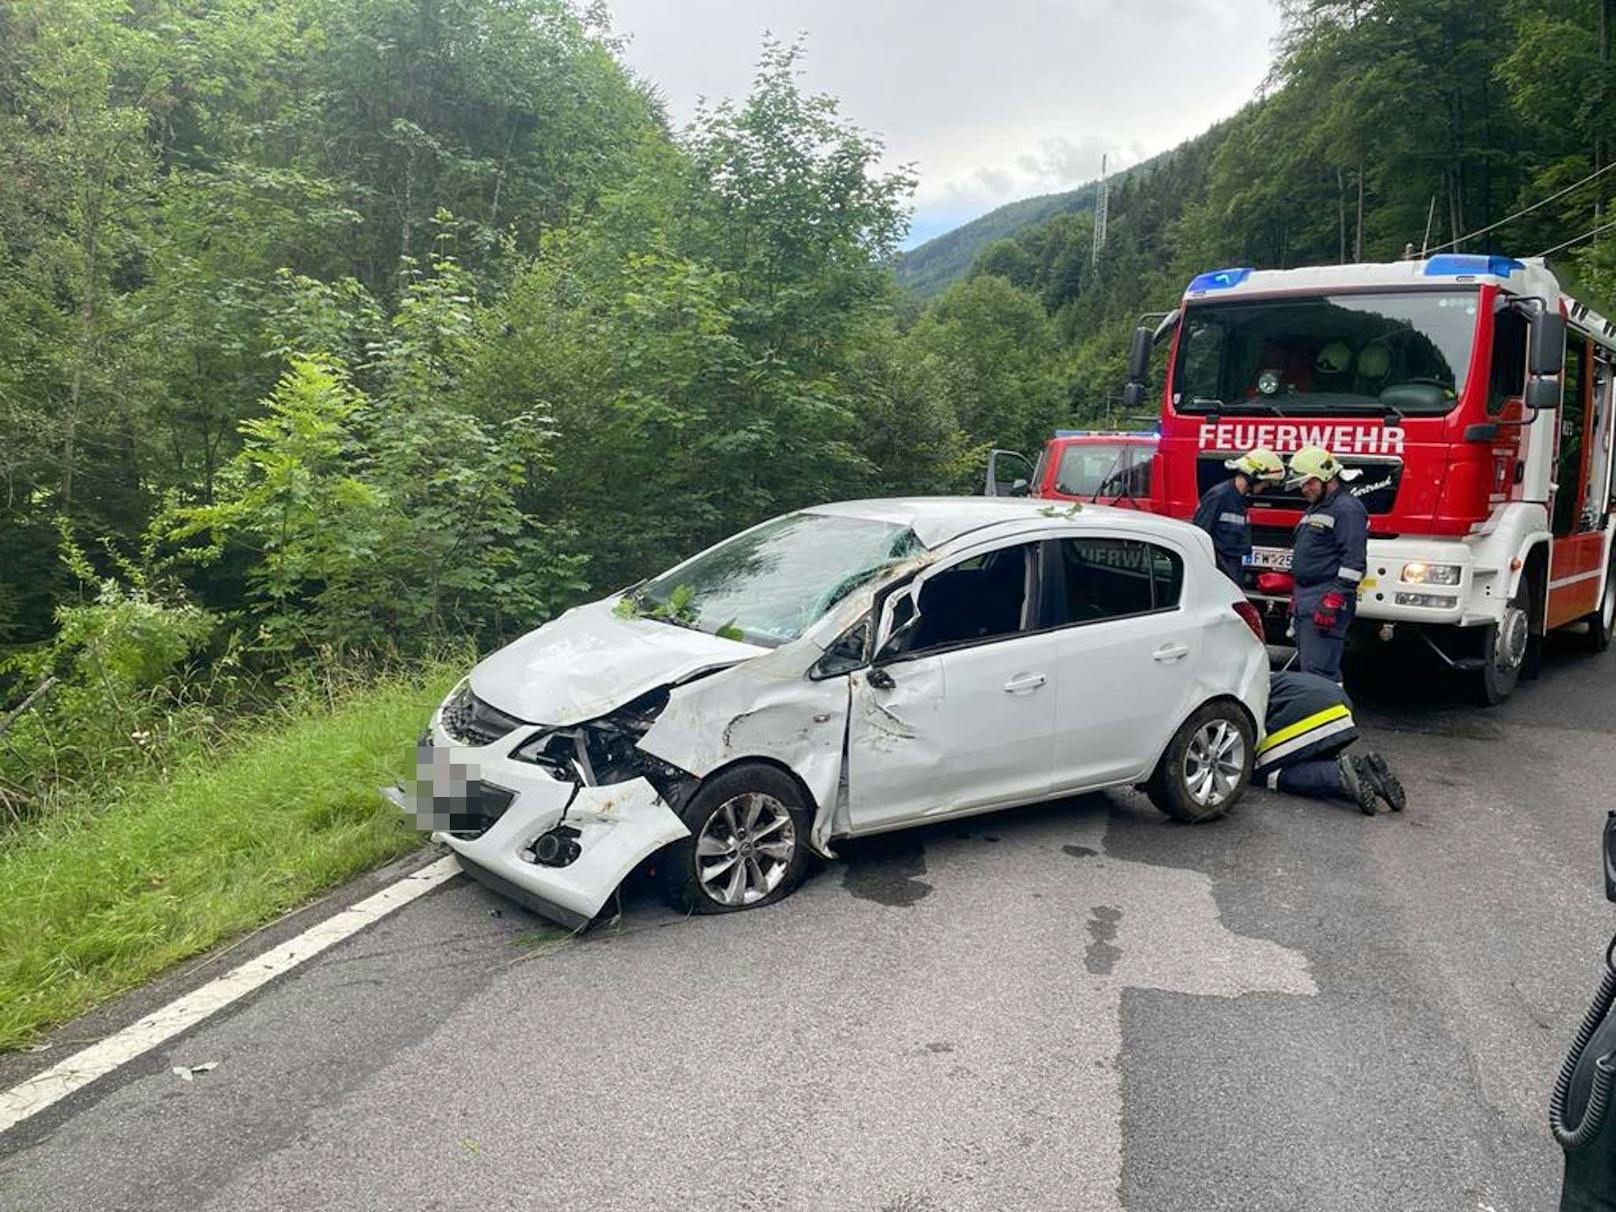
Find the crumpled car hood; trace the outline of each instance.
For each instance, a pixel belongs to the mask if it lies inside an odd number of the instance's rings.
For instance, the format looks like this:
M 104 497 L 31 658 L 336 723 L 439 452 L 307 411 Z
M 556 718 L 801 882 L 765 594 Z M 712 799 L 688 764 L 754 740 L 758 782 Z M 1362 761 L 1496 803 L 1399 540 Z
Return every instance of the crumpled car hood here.
M 480 661 L 469 675 L 473 693 L 496 708 L 533 724 L 564 726 L 596 718 L 653 689 L 706 670 L 728 666 L 764 654 L 769 649 L 650 619 L 618 617 L 614 612 L 615 598 L 579 607 L 525 635 Z

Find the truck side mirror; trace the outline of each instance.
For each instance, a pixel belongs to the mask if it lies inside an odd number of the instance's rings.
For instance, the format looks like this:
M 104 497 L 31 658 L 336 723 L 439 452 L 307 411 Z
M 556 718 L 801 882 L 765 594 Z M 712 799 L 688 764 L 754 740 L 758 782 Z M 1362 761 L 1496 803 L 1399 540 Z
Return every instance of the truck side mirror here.
M 1543 310 L 1533 314 L 1530 321 L 1529 371 L 1532 375 L 1545 376 L 1557 376 L 1563 371 L 1567 326 L 1565 318 L 1557 312 Z
M 1134 331 L 1130 348 L 1128 362 L 1128 378 L 1130 384 L 1145 384 L 1148 380 L 1150 360 L 1154 342 L 1154 332 L 1147 326 L 1138 326 Z
M 1124 407 L 1130 410 L 1141 408 L 1146 404 L 1146 400 L 1148 388 L 1143 382 L 1129 382 L 1123 387 L 1122 400 Z
M 1542 411 L 1555 409 L 1560 404 L 1561 385 L 1558 379 L 1550 378 L 1532 378 L 1526 385 L 1522 401 L 1525 409 L 1529 411 Z

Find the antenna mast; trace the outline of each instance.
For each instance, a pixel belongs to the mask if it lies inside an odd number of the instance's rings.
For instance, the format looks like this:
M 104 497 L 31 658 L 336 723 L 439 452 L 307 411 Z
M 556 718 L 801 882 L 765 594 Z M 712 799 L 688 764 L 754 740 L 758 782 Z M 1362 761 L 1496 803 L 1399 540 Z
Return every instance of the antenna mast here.
M 1094 214 L 1094 224 L 1092 242 L 1091 267 L 1097 267 L 1105 240 L 1108 212 L 1108 203 L 1109 183 L 1106 170 L 1107 164 L 1107 156 L 1102 154 L 1102 170 L 1098 196 Z

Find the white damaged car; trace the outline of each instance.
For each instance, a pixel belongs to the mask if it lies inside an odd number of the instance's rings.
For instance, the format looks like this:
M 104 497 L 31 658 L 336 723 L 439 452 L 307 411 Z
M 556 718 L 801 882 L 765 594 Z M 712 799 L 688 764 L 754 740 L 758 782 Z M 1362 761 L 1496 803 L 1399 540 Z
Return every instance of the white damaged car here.
M 416 788 L 398 797 L 473 876 L 560 923 L 578 928 L 596 917 L 628 872 L 650 857 L 669 899 L 688 912 L 723 912 L 766 905 L 790 893 L 813 853 L 832 858 L 836 841 L 1106 787 L 1137 785 L 1172 819 L 1195 822 L 1223 815 L 1244 791 L 1268 690 L 1268 663 L 1255 610 L 1215 567 L 1209 538 L 1187 524 L 1130 510 L 1061 508 L 1003 497 L 855 501 L 800 510 L 752 528 L 619 595 L 574 609 L 482 660 L 436 711 L 419 746 Z

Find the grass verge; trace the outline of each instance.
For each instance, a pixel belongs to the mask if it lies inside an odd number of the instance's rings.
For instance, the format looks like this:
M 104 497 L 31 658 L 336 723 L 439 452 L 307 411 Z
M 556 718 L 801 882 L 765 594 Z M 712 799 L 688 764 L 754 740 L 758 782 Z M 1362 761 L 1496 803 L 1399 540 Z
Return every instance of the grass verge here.
M 0 1051 L 10 1049 L 234 934 L 267 922 L 334 885 L 420 845 L 425 838 L 375 793 L 379 785 L 397 780 L 409 768 L 410 746 L 428 713 L 457 675 L 446 665 L 411 676 L 388 678 L 253 726 L 216 752 L 194 758 L 166 776 L 135 784 L 111 806 L 99 811 L 87 803 L 53 815 L 35 829 L 0 846 Z

